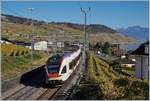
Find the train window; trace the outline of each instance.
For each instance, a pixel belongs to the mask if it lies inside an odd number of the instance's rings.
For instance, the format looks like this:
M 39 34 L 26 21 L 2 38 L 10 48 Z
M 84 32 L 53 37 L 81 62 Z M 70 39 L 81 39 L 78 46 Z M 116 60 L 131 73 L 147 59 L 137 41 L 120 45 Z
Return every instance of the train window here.
M 52 56 L 52 57 L 48 59 L 47 64 L 50 65 L 56 65 L 60 64 L 61 60 L 61 56 L 57 55 L 56 56 Z
M 63 68 L 61 73 L 63 74 L 66 73 L 66 64 Z
M 70 61 L 69 68 L 70 69 L 72 69 L 75 65 L 75 61 L 73 59 L 71 63 Z
M 72 67 L 72 62 L 70 62 L 69 65 L 69 69 L 73 68 Z
M 48 72 L 51 73 L 58 73 L 59 71 L 59 69 L 57 68 L 48 68 Z

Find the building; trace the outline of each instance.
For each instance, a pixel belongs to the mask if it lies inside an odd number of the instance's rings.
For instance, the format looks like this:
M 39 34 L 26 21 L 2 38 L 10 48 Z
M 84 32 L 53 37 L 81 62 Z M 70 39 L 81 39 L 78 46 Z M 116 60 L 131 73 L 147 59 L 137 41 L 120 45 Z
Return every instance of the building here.
M 58 48 L 63 48 L 64 46 L 64 42 L 59 41 L 59 42 L 56 43 Z
M 139 46 L 136 50 L 131 53 L 131 54 L 135 55 L 136 63 L 136 68 L 135 75 L 137 78 L 144 79 L 149 79 L 149 41 L 148 41 L 144 43 Z
M 131 68 L 135 66 L 135 61 L 134 61 L 130 59 L 125 58 L 123 59 L 122 59 L 119 61 L 121 65 L 121 67 L 126 67 Z
M 54 44 L 54 42 L 50 41 L 48 41 L 47 46 L 48 44 L 48 48 L 53 48 Z
M 116 49 L 113 49 L 113 53 L 117 56 L 121 56 L 125 54 L 124 53 L 123 49 L 118 48 L 114 48 Z
M 47 50 L 48 48 L 48 42 L 46 41 L 42 41 L 34 43 L 34 50 Z
M 22 46 L 31 46 L 31 44 L 32 43 L 23 41 L 13 40 L 13 44 L 19 45 Z
M 5 38 L 1 38 L 1 44 L 13 44 L 13 42 Z

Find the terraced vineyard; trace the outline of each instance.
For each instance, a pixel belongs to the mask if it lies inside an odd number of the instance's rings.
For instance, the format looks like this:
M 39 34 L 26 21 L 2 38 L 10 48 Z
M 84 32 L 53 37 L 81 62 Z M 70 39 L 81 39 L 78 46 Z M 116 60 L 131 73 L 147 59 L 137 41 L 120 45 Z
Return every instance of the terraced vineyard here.
M 149 99 L 149 86 L 148 82 L 144 81 L 131 77 L 120 74 L 109 67 L 109 64 L 104 61 L 100 59 L 95 57 L 95 55 L 91 52 L 89 52 L 87 56 L 87 61 L 89 80 L 81 84 L 75 96 L 79 97 L 83 96 L 85 97 L 81 99 L 91 99 L 89 100 L 104 99 L 110 100 L 125 99 L 132 100 L 139 99 L 143 100 L 144 99 Z M 95 95 L 94 96 L 89 98 L 90 91 L 91 92 Z M 85 93 L 84 95 L 85 91 L 87 91 L 86 94 Z M 95 88 L 97 89 L 94 89 Z
M 28 49 L 24 47 L 11 44 L 1 44 L 2 54 L 2 56 L 16 56 L 25 55 L 29 53 L 29 49 Z
M 99 85 L 103 94 L 104 94 L 104 99 L 148 99 L 149 92 L 148 89 L 149 87 L 148 82 L 147 82 L 131 77 L 130 78 L 123 75 L 121 75 L 114 71 L 110 68 L 109 69 L 109 64 L 108 64 L 102 60 L 95 57 L 94 54 L 90 53 L 88 55 L 88 60 L 89 76 L 91 80 L 98 82 Z

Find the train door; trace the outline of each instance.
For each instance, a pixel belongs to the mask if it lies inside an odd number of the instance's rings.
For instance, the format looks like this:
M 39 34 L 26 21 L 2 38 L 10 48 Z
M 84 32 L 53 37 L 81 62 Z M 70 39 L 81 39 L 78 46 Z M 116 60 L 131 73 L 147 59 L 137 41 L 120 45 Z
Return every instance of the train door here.
M 63 68 L 61 72 L 62 78 L 63 81 L 67 79 L 68 79 L 69 75 L 70 77 L 69 68 L 69 64 L 66 64 Z

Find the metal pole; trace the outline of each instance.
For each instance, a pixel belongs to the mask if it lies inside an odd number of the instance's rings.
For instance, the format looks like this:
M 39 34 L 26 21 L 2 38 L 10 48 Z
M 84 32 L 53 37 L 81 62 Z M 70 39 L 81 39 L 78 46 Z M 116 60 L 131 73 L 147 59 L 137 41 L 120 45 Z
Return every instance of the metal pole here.
M 84 29 L 85 41 L 85 46 L 84 44 L 85 48 L 84 46 L 86 52 L 87 41 L 85 40 L 87 40 L 86 29 L 86 12 L 85 14 L 85 20 Z
M 31 19 L 32 23 L 31 25 L 32 29 L 31 36 L 31 66 L 33 61 L 33 57 L 34 45 L 34 38 L 33 40 L 34 36 L 34 30 L 33 25 L 34 27 L 33 23 L 34 24 L 32 20 L 33 20 L 33 16 Z M 28 9 L 31 13 L 31 15 L 34 9 L 32 8 L 28 8 Z
M 87 41 L 86 42 L 87 38 L 86 27 L 86 18 L 87 14 L 90 10 L 90 7 L 88 11 L 86 11 L 81 8 L 81 11 L 84 15 L 84 44 L 83 57 L 83 65 L 85 69 L 85 80 L 88 80 L 87 72 L 86 67 L 86 53 Z

